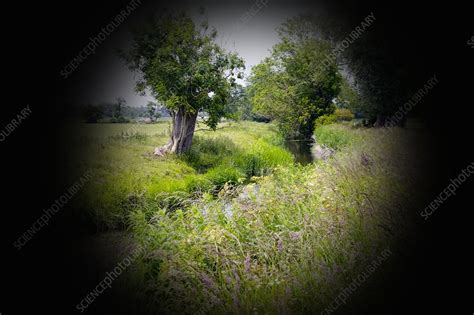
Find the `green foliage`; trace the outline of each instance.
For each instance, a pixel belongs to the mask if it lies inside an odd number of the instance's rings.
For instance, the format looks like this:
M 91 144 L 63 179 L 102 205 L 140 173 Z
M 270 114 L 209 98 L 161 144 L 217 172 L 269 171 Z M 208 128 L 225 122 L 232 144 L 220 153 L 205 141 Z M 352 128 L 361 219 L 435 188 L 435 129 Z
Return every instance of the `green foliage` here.
M 228 53 L 214 43 L 217 33 L 215 29 L 210 29 L 206 20 L 197 27 L 190 16 L 185 13 L 167 13 L 156 18 L 150 18 L 140 27 L 133 31 L 133 43 L 131 49 L 120 54 L 131 70 L 139 72 L 141 79 L 137 82 L 136 91 L 143 93 L 147 89 L 151 90 L 153 96 L 173 113 L 181 111 L 188 113 L 196 113 L 201 110 L 209 114 L 205 124 L 214 129 L 222 116 L 226 116 L 225 107 L 230 94 L 230 90 L 235 84 L 235 80 L 242 77 L 243 61 L 234 53 Z
M 126 100 L 120 97 L 116 99 L 116 103 L 114 105 L 113 111 L 113 115 L 110 121 L 110 122 L 117 123 L 125 123 L 129 121 L 123 116 L 123 111 L 126 106 Z
M 82 210 L 82 215 L 100 228 L 114 228 L 126 226 L 127 217 L 135 207 L 130 200 L 137 200 L 157 203 L 169 211 L 184 207 L 193 195 L 198 197 L 207 192 L 216 196 L 225 185 L 240 185 L 250 180 L 252 176 L 267 174 L 275 167 L 292 163 L 292 155 L 281 147 L 282 143 L 281 138 L 277 136 L 273 125 L 244 122 L 230 128 L 219 129 L 215 132 L 208 130 L 196 136 L 190 151 L 183 155 L 177 156 L 171 155 L 165 158 L 152 158 L 149 153 L 157 144 L 164 143 L 167 139 L 167 123 L 159 122 L 155 124 L 97 124 L 81 127 L 80 132 L 70 132 L 81 137 L 74 139 L 68 139 L 67 143 L 73 148 L 71 153 L 78 162 L 68 168 L 80 169 L 86 165 L 91 168 L 96 176 L 94 181 L 81 192 L 76 202 L 77 208 Z
M 396 130 L 389 140 L 371 130 L 358 131 L 347 128 L 347 133 L 355 132 L 365 140 L 357 146 L 343 147 L 334 160 L 304 167 L 288 165 L 277 169 L 272 174 L 242 188 L 237 198 L 204 196 L 185 209 L 179 209 L 170 214 L 158 208 L 149 216 L 147 207 L 138 207 L 131 217 L 132 231 L 137 243 L 145 247 L 144 255 L 138 258 L 140 265 L 138 277 L 144 279 L 146 296 L 154 312 L 181 313 L 279 313 L 283 310 L 288 313 L 321 313 L 373 260 L 382 256 L 387 261 L 397 237 L 407 230 L 406 214 L 402 209 L 408 205 L 407 198 L 411 193 L 414 165 L 403 149 L 407 144 Z M 379 268 L 391 268 L 385 261 Z
M 349 109 L 354 112 L 363 112 L 364 104 L 362 97 L 348 81 L 346 78 L 342 78 L 340 92 L 338 96 L 336 97 L 335 101 L 338 108 L 345 109 Z
M 233 118 L 231 119 L 237 120 L 241 119 L 249 120 L 251 113 L 251 107 L 249 99 L 246 91 L 244 86 L 238 84 L 231 90 L 231 94 L 226 106 L 225 112 L 228 113 L 228 117 Z
M 147 113 L 147 116 L 150 120 L 152 122 L 156 121 L 157 119 L 161 117 L 161 113 L 159 111 L 159 107 L 156 103 L 149 101 L 146 106 L 147 110 L 146 115 Z
M 268 175 L 272 169 L 279 165 L 285 165 L 293 163 L 293 156 L 287 151 L 279 147 L 270 144 L 262 139 L 260 139 L 252 145 L 248 150 L 238 156 L 235 163 L 245 174 L 247 177 Z
M 409 228 L 405 210 L 411 204 L 410 198 L 417 185 L 413 175 L 423 161 L 411 159 L 409 132 L 394 128 L 388 136 L 375 129 L 355 129 L 337 124 L 317 128 L 323 144 L 338 143 L 335 159 L 303 166 L 293 165 L 289 154 L 276 145 L 281 142 L 272 125 L 243 122 L 228 128 L 219 128 L 210 136 L 208 130 L 199 135 L 194 154 L 215 154 L 222 157 L 207 164 L 202 173 L 195 171 L 202 161 L 171 156 L 160 158 L 150 157 L 147 153 L 157 143 L 166 141 L 167 123 L 132 126 L 116 124 L 83 124 L 79 138 L 71 138 L 77 134 L 69 131 L 67 141 L 77 162 L 66 169 L 92 169 L 94 177 L 71 202 L 82 212 L 87 211 L 87 217 L 101 222 L 103 228 L 124 227 L 133 239 L 131 249 L 139 245 L 145 248 L 127 271 L 127 276 L 137 284 L 133 293 L 139 296 L 135 307 L 144 307 L 150 313 L 280 313 L 321 313 L 328 304 L 364 270 L 368 264 L 388 247 L 394 251 L 392 240 L 397 239 Z M 267 175 L 242 182 L 241 178 L 263 173 Z M 123 138 L 119 135 L 134 135 L 138 137 Z M 266 167 L 271 173 L 260 172 Z M 379 268 L 391 268 L 384 263 Z
M 346 70 L 354 80 L 354 88 L 343 82 L 342 89 L 339 99 L 339 104 L 343 103 L 356 113 L 360 113 L 371 120 L 379 115 L 389 116 L 393 114 L 401 104 L 407 100 L 413 92 L 406 88 L 405 78 L 409 65 L 400 63 L 396 58 L 392 58 L 388 41 L 380 40 L 386 38 L 383 27 L 370 26 L 370 30 L 359 37 L 338 55 L 335 61 L 339 64 L 344 64 Z M 292 26 L 294 33 L 302 33 L 306 36 L 316 33 L 322 38 L 326 39 L 334 48 L 352 32 L 356 24 L 348 23 L 342 23 L 338 18 L 337 14 L 323 15 L 304 14 L 293 18 L 287 23 Z M 353 21 L 357 24 L 362 21 Z
M 337 121 L 350 121 L 354 119 L 354 115 L 351 111 L 350 109 L 344 108 L 337 108 L 334 112 L 335 118 L 336 116 Z
M 315 129 L 315 133 L 314 133 L 317 143 L 327 146 L 333 149 L 339 150 L 343 147 L 351 145 L 360 143 L 363 138 L 361 135 L 360 131 L 352 130 L 349 127 L 338 124 L 332 124 L 328 125 L 318 125 Z
M 294 33 L 286 23 L 280 30 L 281 42 L 275 45 L 272 50 L 272 55 L 256 66 L 252 68 L 252 75 L 250 79 L 250 92 L 252 104 L 255 111 L 276 120 L 280 131 L 286 138 L 308 138 L 312 135 L 315 119 L 322 115 L 329 114 L 333 111 L 332 100 L 339 92 L 341 77 L 334 62 L 327 62 L 326 58 L 331 52 L 329 43 L 310 37 L 302 37 L 300 33 Z
M 336 108 L 333 114 L 327 115 L 323 115 L 317 118 L 315 122 L 316 127 L 320 126 L 333 124 L 339 122 L 351 121 L 354 117 L 354 114 L 348 109 L 340 108 Z
M 233 184 L 247 180 L 254 176 L 261 176 L 269 174 L 273 168 L 279 165 L 285 165 L 293 162 L 293 158 L 291 154 L 279 146 L 281 142 L 277 143 L 276 137 L 269 137 L 268 140 L 261 138 L 244 148 L 237 147 L 231 139 L 226 137 L 210 138 L 205 140 L 197 137 L 198 141 L 194 143 L 190 151 L 182 156 L 185 161 L 199 172 L 205 174 L 199 178 L 192 179 L 188 186 L 188 191 L 211 191 L 215 192 L 220 190 L 226 182 Z
M 214 191 L 218 191 L 223 188 L 226 183 L 234 185 L 238 184 L 239 180 L 243 179 L 245 175 L 237 168 L 225 165 L 218 165 L 207 172 L 204 177 L 210 182 L 212 183 Z
M 328 115 L 323 115 L 317 118 L 315 122 L 316 127 L 319 126 L 332 124 L 337 122 L 337 118 L 335 114 L 332 114 Z
M 213 138 L 196 136 L 193 140 L 193 144 L 188 152 L 182 156 L 182 159 L 200 173 L 207 171 L 208 169 L 221 163 L 226 159 L 230 158 L 239 149 L 229 137 L 217 137 Z

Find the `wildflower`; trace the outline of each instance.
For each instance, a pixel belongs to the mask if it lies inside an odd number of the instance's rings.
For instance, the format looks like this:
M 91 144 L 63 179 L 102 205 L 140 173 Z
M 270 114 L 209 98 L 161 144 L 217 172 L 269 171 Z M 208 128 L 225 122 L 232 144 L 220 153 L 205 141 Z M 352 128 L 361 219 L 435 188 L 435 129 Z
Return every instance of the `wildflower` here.
M 277 244 L 277 248 L 280 253 L 283 249 L 283 243 L 281 239 L 278 239 Z
M 299 239 L 301 234 L 300 232 L 290 232 L 290 236 L 291 240 L 295 241 Z
M 251 256 L 247 255 L 245 260 L 244 263 L 245 272 L 248 273 L 250 270 L 250 257 Z
M 203 283 L 203 284 L 206 288 L 211 289 L 214 285 L 213 281 L 207 274 L 203 274 L 201 277 L 201 279 Z
M 365 167 L 370 167 L 372 163 L 371 158 L 364 152 L 362 152 L 361 157 L 361 164 Z

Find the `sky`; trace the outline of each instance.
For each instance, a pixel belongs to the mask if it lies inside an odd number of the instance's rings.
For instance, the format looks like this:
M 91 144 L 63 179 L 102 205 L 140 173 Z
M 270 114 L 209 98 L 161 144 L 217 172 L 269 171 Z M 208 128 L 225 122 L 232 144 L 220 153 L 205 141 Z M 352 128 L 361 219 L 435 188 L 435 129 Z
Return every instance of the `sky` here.
M 245 72 L 246 78 L 250 73 L 251 67 L 257 64 L 270 54 L 271 47 L 279 41 L 276 28 L 289 18 L 305 12 L 307 8 L 303 5 L 293 4 L 284 6 L 271 0 L 247 1 L 205 6 L 206 13 L 210 26 L 214 26 L 217 30 L 218 34 L 216 42 L 228 51 L 235 51 L 244 59 L 246 68 Z M 80 103 L 89 103 L 112 102 L 118 97 L 123 97 L 129 106 L 143 106 L 149 101 L 155 100 L 150 95 L 140 96 L 134 91 L 135 81 L 135 76 L 117 56 L 116 50 L 125 48 L 129 45 L 131 38 L 127 31 L 126 25 L 121 25 L 119 29 L 98 49 L 96 54 L 90 57 L 93 61 L 88 60 L 81 66 L 87 75 L 80 75 L 81 87 L 77 94 L 83 95 L 74 100 Z M 193 7 L 190 11 L 198 12 Z

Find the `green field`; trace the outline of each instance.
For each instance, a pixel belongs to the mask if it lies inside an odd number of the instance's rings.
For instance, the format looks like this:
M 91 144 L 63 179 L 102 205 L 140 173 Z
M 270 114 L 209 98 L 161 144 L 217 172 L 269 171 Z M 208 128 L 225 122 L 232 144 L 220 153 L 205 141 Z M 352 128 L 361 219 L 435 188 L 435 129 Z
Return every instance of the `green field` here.
M 141 308 L 153 312 L 157 310 L 174 313 L 269 313 L 320 312 L 366 265 L 369 259 L 379 255 L 405 229 L 400 227 L 401 218 L 406 215 L 404 201 L 408 200 L 416 181 L 415 173 L 421 162 L 412 160 L 413 138 L 410 131 L 394 128 L 384 133 L 377 129 L 353 129 L 347 125 L 331 125 L 319 127 L 316 131 L 318 143 L 336 148 L 336 156 L 326 161 L 317 161 L 305 166 L 295 164 L 273 125 L 252 122 L 226 123 L 220 124 L 216 133 L 198 125 L 191 152 L 183 156 L 153 157 L 153 148 L 167 142 L 168 122 L 148 125 L 116 124 L 99 124 L 79 125 L 69 140 L 73 159 L 66 165 L 77 170 L 77 176 L 90 169 L 94 176 L 89 185 L 82 190 L 74 201 L 76 211 L 101 231 L 126 230 L 134 243 L 147 248 L 129 270 L 128 286 L 133 287 Z
M 76 177 L 90 168 L 94 178 L 81 197 L 79 207 L 86 210 L 88 216 L 98 225 L 104 228 L 114 228 L 124 225 L 134 200 L 143 199 L 165 203 L 174 199 L 187 198 L 201 195 L 206 192 L 216 194 L 226 183 L 235 184 L 249 182 L 253 177 L 267 174 L 274 166 L 292 163 L 292 155 L 281 147 L 282 140 L 277 136 L 273 125 L 246 122 L 242 123 L 222 123 L 215 132 L 198 125 L 191 152 L 182 157 L 170 156 L 163 158 L 153 156 L 154 148 L 165 144 L 168 138 L 167 132 L 169 127 L 168 121 L 155 124 L 86 124 L 77 126 L 71 132 L 75 139 L 67 138 L 71 149 L 72 162 L 66 167 L 77 170 Z

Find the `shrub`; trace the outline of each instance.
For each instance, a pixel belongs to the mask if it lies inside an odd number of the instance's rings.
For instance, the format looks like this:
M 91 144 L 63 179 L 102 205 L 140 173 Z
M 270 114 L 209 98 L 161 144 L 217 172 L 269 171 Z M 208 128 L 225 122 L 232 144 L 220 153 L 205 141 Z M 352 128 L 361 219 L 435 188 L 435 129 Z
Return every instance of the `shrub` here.
M 315 122 L 315 125 L 318 126 L 328 125 L 337 122 L 337 118 L 336 115 L 332 114 L 330 115 L 323 115 L 317 118 Z
M 354 119 L 354 115 L 349 109 L 345 108 L 339 108 L 335 110 L 334 115 L 336 117 L 337 121 L 350 121 Z
M 122 116 L 121 116 L 117 118 L 117 123 L 129 123 L 130 121 L 130 120 Z

